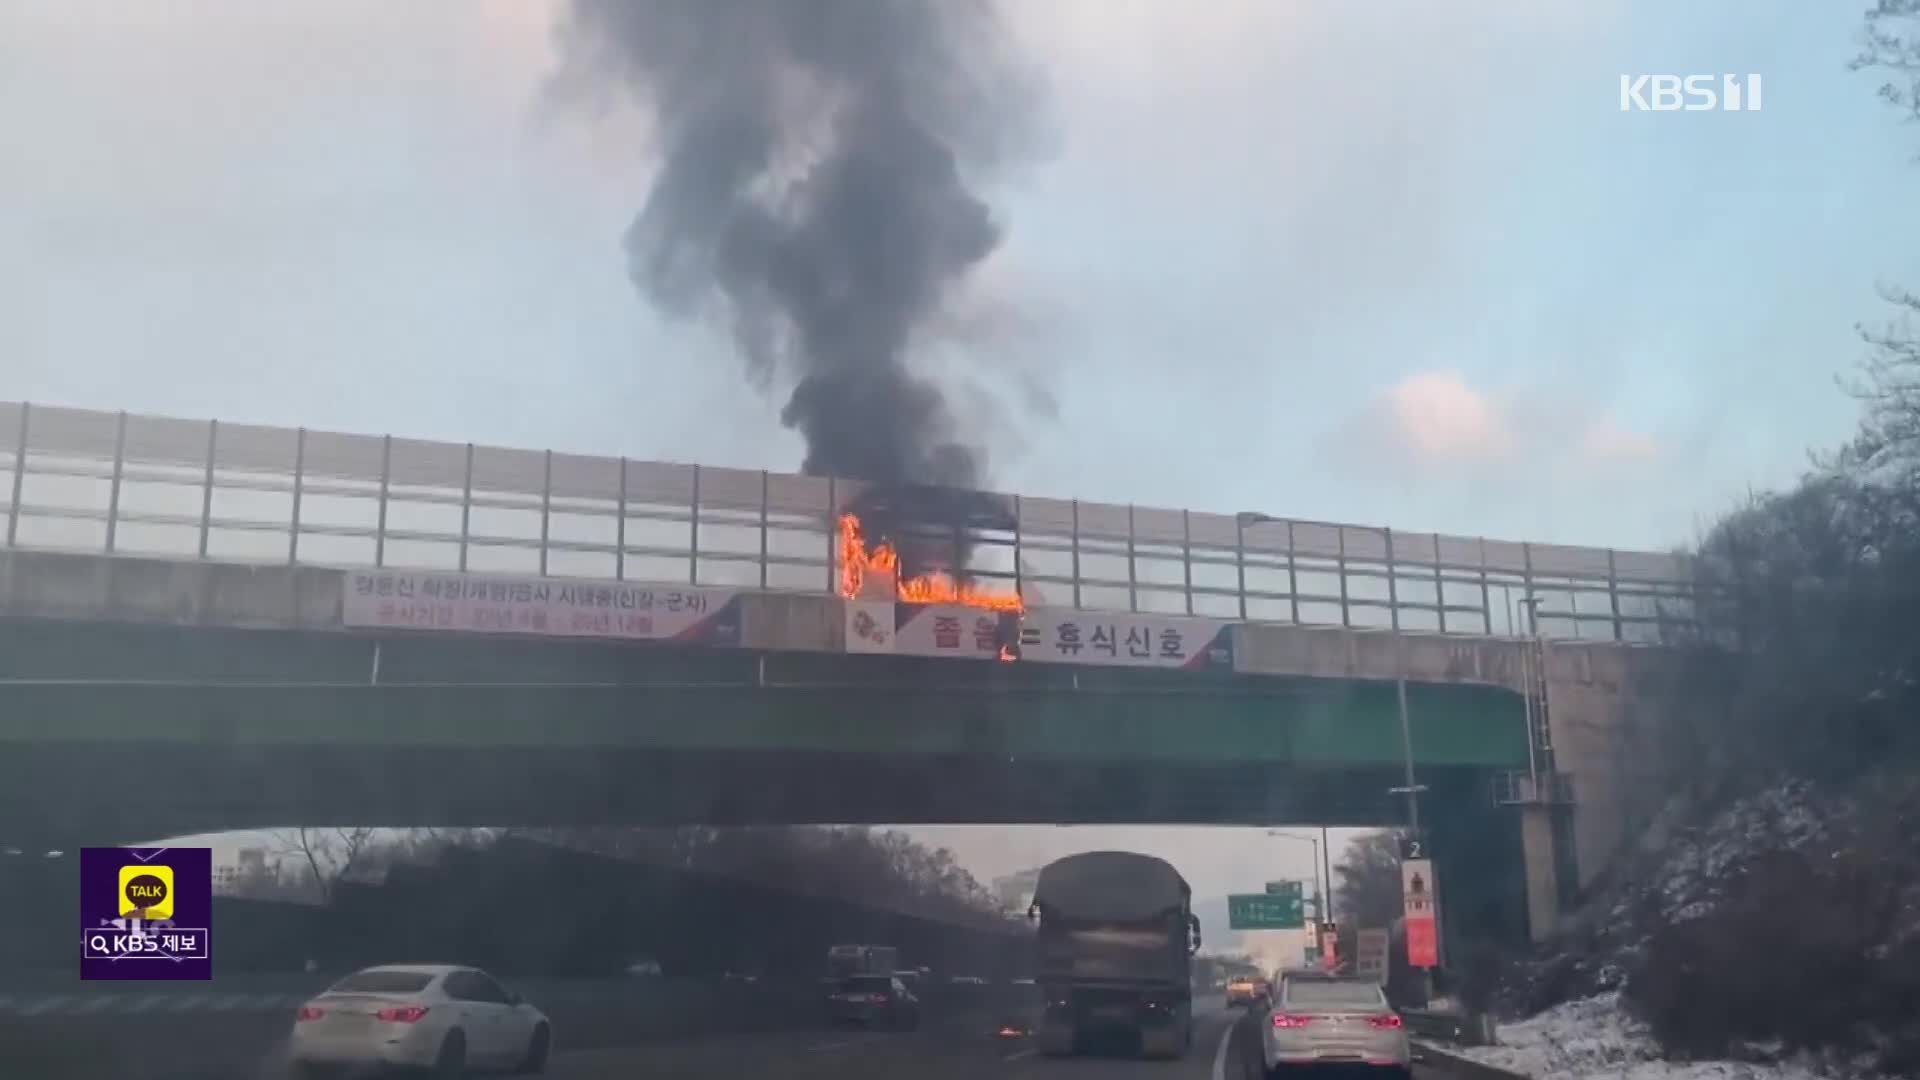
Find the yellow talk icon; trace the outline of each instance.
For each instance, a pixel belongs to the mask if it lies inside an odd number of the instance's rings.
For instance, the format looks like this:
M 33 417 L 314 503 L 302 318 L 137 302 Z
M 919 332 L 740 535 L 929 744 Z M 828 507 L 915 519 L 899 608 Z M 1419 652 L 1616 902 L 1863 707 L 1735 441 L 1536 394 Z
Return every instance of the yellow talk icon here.
M 151 865 L 122 866 L 118 874 L 118 894 L 117 909 L 121 917 L 132 917 L 150 920 L 172 918 L 174 911 L 174 873 L 171 867 Z

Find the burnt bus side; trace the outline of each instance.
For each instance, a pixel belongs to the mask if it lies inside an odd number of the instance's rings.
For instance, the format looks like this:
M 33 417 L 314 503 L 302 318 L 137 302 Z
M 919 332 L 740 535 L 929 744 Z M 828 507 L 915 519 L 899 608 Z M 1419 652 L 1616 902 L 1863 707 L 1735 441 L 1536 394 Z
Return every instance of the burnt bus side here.
M 1190 1046 L 1192 1023 L 1191 958 L 1198 944 L 1189 886 L 1171 865 L 1157 858 L 1125 852 L 1093 852 L 1061 859 L 1043 869 L 1037 884 L 1033 916 L 1038 920 L 1036 980 L 1046 1000 L 1037 1042 L 1049 1054 L 1074 1053 L 1093 1037 L 1116 1035 L 1137 1038 L 1142 1052 L 1154 1057 L 1178 1057 Z

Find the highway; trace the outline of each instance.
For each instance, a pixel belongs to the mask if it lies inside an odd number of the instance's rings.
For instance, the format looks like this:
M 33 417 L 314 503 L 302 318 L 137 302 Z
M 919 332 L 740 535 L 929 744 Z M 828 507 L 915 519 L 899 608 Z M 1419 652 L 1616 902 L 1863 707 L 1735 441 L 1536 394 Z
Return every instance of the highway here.
M 610 1080 L 657 1076 L 701 1080 L 749 1076 L 796 1080 L 928 1080 L 1150 1078 L 1157 1080 L 1257 1080 L 1261 1075 L 1253 1020 L 1216 996 L 1198 1001 L 1195 1045 L 1180 1061 L 1148 1061 L 1125 1055 L 1055 1059 L 1039 1056 L 1026 1038 L 1002 1038 L 980 1012 L 928 1016 L 919 1031 L 897 1033 L 828 1028 L 799 1020 L 760 1030 L 663 1040 L 630 1034 L 626 1040 L 606 1026 L 572 1027 L 556 1017 L 556 1052 L 546 1073 L 555 1080 Z M 10 1063 L 9 1080 L 89 1080 L 105 1074 L 124 1080 L 285 1080 L 280 1052 L 287 1015 L 211 1013 L 205 1016 L 156 1016 L 150 1030 L 127 1028 L 139 1016 L 29 1018 L 32 1046 L 1 1038 L 0 1059 Z M 1422 1067 L 1414 1074 L 1422 1080 L 1438 1080 L 1447 1073 Z M 88 1051 L 138 1050 L 100 1059 Z M 755 1022 L 742 1016 L 741 1028 Z
M 756 1076 L 795 1080 L 980 1080 L 984 1078 L 1018 1078 L 1198 1080 L 1255 1080 L 1261 1076 L 1255 1029 L 1241 1010 L 1228 1010 L 1220 998 L 1202 1002 L 1193 1049 L 1178 1061 L 1150 1061 L 1124 1056 L 1053 1059 L 1039 1056 L 1025 1038 L 1002 1038 L 976 1019 L 930 1021 L 917 1033 L 889 1033 L 820 1029 L 793 1030 L 639 1047 L 616 1047 L 560 1053 L 547 1073 L 556 1080 L 600 1080 L 657 1075 L 697 1080 Z M 1436 1080 L 1446 1074 L 1419 1066 L 1414 1074 L 1421 1080 Z

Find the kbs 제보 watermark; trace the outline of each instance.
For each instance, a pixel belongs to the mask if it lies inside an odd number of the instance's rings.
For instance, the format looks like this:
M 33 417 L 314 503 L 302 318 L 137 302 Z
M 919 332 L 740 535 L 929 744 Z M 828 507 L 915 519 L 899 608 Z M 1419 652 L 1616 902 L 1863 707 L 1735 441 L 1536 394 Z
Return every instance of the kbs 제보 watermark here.
M 80 853 L 81 978 L 85 980 L 204 980 L 212 978 L 210 934 L 212 873 L 210 848 L 84 848 Z

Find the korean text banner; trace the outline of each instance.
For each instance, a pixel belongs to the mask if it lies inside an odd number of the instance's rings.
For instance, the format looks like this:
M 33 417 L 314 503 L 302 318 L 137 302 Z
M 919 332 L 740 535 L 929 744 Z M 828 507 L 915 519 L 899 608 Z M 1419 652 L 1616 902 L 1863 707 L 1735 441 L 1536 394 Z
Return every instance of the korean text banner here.
M 980 660 L 1012 659 L 1011 654 L 1003 656 L 1001 650 L 1017 641 L 1018 615 L 958 605 L 927 605 L 871 600 L 846 601 L 846 650 L 853 653 L 873 653 Z
M 711 645 L 738 645 L 740 636 L 740 600 L 736 591 L 634 583 L 439 573 L 355 571 L 346 576 L 342 610 L 344 625 L 356 627 L 546 636 L 662 640 Z
M 1011 613 L 1002 613 L 958 605 L 917 605 L 897 604 L 895 615 L 894 651 L 900 655 L 934 656 L 981 660 L 999 660 L 1003 646 L 1012 646 L 1017 640 L 1018 615 Z
M 1034 662 L 1187 669 L 1231 669 L 1233 665 L 1231 623 L 1209 619 L 1141 613 L 1110 613 L 1058 608 L 1031 609 L 1023 615 L 1018 658 L 1023 662 Z
M 80 883 L 81 979 L 86 980 L 211 980 L 212 865 L 210 848 L 172 847 L 167 848 L 85 848 L 80 851 Z

